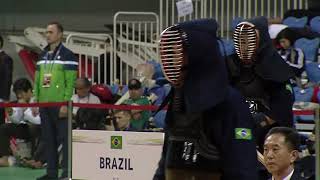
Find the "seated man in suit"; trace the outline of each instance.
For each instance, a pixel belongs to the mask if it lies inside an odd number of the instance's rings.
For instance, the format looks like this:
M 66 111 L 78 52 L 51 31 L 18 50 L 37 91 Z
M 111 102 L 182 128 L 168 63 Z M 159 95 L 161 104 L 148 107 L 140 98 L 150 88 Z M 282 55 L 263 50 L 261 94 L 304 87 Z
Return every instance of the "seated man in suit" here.
M 286 127 L 275 127 L 270 130 L 266 136 L 264 144 L 264 156 L 266 167 L 268 171 L 272 176 L 272 180 L 302 180 L 305 178 L 300 176 L 302 175 L 298 169 L 294 167 L 294 162 L 298 159 L 299 139 L 299 135 L 294 129 Z

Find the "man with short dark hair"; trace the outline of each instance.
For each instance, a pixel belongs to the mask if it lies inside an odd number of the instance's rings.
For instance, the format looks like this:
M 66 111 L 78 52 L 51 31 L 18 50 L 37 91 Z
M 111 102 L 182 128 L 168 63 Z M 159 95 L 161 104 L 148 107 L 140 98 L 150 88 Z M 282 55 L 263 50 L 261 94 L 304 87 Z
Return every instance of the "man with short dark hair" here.
M 115 111 L 114 114 L 116 124 L 113 124 L 115 129 L 115 130 L 124 131 L 131 131 L 130 124 L 130 120 L 132 119 L 131 112 L 126 110 L 117 110 L 119 111 Z M 112 120 L 111 123 L 113 123 Z
M 264 144 L 264 153 L 263 153 L 266 166 L 267 170 L 272 174 L 272 180 L 303 180 L 303 177 L 300 177 L 300 173 L 294 168 L 294 162 L 298 159 L 299 139 L 299 135 L 294 129 L 286 127 L 275 127 L 270 130 L 266 136 Z
M 46 34 L 48 45 L 40 56 L 40 59 L 37 63 L 37 67 L 35 77 L 34 94 L 36 102 L 63 102 L 71 100 L 74 89 L 74 84 L 77 76 L 78 64 L 78 60 L 74 54 L 62 44 L 63 32 L 63 28 L 61 24 L 57 22 L 52 22 L 47 25 Z M 47 161 L 47 174 L 37 179 L 44 180 L 57 179 L 58 175 L 58 147 L 61 142 L 62 145 L 63 159 L 61 164 L 63 171 L 61 177 L 61 179 L 67 178 L 68 174 L 67 160 L 68 158 L 68 143 L 67 136 L 68 124 L 66 116 L 67 116 L 67 109 L 66 105 L 61 107 L 48 107 L 40 108 L 40 114 L 42 121 L 41 125 L 43 132 L 43 136 L 47 144 L 46 149 L 46 153 L 48 154 Z M 34 114 L 38 113 L 37 109 L 33 109 Z
M 47 24 L 49 27 L 49 25 L 53 25 L 56 26 L 57 30 L 62 33 L 64 32 L 64 28 L 63 28 L 62 24 L 56 21 L 53 21 Z
M 0 80 L 0 102 L 2 102 L 9 101 L 12 82 L 13 62 L 12 58 L 3 51 L 4 40 L 3 39 L 1 35 L 0 36 Z M 5 116 L 4 109 L 2 108 L 0 108 L 0 125 L 4 123 L 5 123 Z

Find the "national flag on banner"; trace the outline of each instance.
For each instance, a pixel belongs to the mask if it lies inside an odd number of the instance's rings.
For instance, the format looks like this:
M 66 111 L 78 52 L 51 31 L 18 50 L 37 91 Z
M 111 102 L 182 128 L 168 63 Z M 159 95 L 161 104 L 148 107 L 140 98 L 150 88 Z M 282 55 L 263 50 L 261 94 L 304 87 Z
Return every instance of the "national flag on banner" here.
M 122 136 L 111 136 L 111 149 L 122 149 Z

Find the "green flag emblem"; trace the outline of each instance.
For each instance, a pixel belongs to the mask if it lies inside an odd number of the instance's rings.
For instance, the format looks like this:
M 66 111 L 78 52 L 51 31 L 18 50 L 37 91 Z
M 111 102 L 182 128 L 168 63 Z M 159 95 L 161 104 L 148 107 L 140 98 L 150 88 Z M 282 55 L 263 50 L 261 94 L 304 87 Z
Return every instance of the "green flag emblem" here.
M 243 128 L 235 128 L 235 139 L 244 140 L 251 140 L 252 138 L 252 133 L 251 129 Z
M 111 149 L 122 149 L 122 136 L 111 136 Z

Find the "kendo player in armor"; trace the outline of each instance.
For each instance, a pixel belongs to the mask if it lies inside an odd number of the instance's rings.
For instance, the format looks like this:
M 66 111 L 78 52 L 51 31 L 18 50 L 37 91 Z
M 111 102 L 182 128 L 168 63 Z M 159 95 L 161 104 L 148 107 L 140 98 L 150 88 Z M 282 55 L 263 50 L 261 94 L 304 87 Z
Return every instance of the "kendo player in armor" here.
M 289 83 L 290 79 L 294 75 L 289 66 L 281 57 L 274 48 L 268 32 L 268 20 L 264 17 L 258 17 L 239 23 L 236 27 L 233 35 L 236 54 L 229 56 L 227 60 L 227 64 L 232 86 L 239 90 L 246 99 L 249 104 L 250 110 L 256 123 L 255 134 L 259 148 L 262 151 L 265 136 L 272 127 L 279 126 L 293 127 L 293 115 L 292 108 L 294 100 L 291 87 Z
M 165 139 L 162 155 L 154 180 L 241 180 L 258 180 L 256 144 L 252 132 L 254 127 L 254 123 L 247 104 L 239 92 L 230 86 L 228 80 L 228 75 L 225 61 L 220 54 L 216 35 L 217 27 L 216 21 L 212 19 L 206 20 L 199 20 L 182 23 L 169 27 L 162 32 L 160 40 L 160 54 L 163 71 L 167 79 L 172 84 L 172 89 L 168 96 L 170 101 L 166 118 Z

